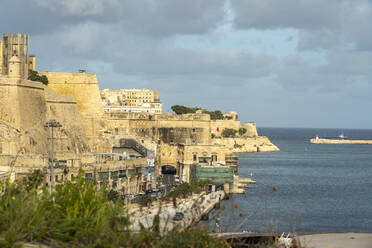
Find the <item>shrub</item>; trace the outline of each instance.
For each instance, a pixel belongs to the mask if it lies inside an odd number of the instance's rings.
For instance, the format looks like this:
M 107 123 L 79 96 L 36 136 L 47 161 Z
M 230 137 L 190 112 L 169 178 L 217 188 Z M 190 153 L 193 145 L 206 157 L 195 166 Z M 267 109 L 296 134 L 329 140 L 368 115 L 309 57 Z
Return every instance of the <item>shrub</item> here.
M 237 132 L 238 132 L 237 130 L 233 129 L 226 128 L 222 131 L 221 135 L 226 138 L 229 137 L 235 137 Z
M 44 85 L 48 85 L 49 82 L 47 76 L 43 75 L 41 77 L 37 71 L 29 70 L 28 80 L 40 82 L 44 84 Z
M 247 131 L 247 129 L 245 128 L 239 128 L 239 132 L 238 130 L 240 136 L 243 136 Z
M 180 105 L 175 105 L 171 107 L 172 111 L 174 111 L 177 115 L 190 113 L 194 113 L 198 110 L 202 110 L 202 109 L 197 107 L 193 108 L 188 107 Z M 205 110 L 201 111 L 205 114 L 209 114 L 212 121 L 213 120 L 222 120 L 225 118 L 220 110 L 211 111 Z
M 114 203 L 108 199 L 108 192 L 104 189 L 96 191 L 91 182 L 85 182 L 82 170 L 74 182 L 68 182 L 56 186 L 55 192 L 50 193 L 46 187 L 38 190 L 36 186 L 26 191 L 25 186 L 7 182 L 2 185 L 0 196 L 0 247 L 14 247 L 17 242 L 38 242 L 54 247 L 188 247 L 205 247 L 205 243 L 210 247 L 226 247 L 224 242 L 209 235 L 206 231 L 191 229 L 182 230 L 176 229 L 161 237 L 159 229 L 159 216 L 154 220 L 153 227 L 149 229 L 144 229 L 138 233 L 132 233 L 129 228 L 131 223 L 125 209 L 119 200 Z M 201 182 L 195 185 L 202 185 Z

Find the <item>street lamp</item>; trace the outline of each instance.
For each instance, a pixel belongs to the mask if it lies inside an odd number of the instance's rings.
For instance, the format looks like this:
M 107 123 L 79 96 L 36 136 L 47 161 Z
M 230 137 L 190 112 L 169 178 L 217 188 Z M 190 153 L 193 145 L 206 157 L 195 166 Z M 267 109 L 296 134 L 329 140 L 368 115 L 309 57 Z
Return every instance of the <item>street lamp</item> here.
M 56 120 L 52 119 L 45 123 L 44 126 L 46 128 L 51 128 L 51 133 L 52 131 L 51 138 L 51 159 L 50 172 L 51 180 L 50 189 L 52 193 L 54 189 L 54 128 L 58 128 L 63 126 L 58 122 Z

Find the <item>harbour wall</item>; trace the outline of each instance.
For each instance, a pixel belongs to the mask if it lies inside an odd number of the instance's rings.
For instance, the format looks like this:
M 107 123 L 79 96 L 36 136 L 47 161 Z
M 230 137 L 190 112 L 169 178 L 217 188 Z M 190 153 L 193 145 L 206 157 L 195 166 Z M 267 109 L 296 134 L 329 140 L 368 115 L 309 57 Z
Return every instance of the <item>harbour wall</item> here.
M 349 140 L 327 139 L 311 139 L 310 142 L 312 144 L 367 144 L 372 145 L 372 140 Z

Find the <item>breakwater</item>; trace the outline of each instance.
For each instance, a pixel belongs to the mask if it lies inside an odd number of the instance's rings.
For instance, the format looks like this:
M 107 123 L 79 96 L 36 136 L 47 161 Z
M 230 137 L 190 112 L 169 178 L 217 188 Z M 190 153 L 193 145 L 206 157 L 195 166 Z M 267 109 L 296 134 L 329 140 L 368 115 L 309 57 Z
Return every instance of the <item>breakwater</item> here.
M 313 144 L 365 144 L 372 145 L 372 140 L 356 140 L 338 139 L 328 139 L 316 138 L 312 138 L 314 139 L 310 139 L 310 143 Z

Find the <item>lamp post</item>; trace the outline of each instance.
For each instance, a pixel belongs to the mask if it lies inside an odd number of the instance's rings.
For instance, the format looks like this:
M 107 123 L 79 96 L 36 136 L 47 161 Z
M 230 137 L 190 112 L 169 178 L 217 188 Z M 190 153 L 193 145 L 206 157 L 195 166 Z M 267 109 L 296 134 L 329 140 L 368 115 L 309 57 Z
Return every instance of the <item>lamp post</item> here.
M 51 156 L 50 175 L 51 178 L 50 189 L 52 193 L 54 189 L 54 128 L 58 128 L 63 126 L 58 122 L 56 120 L 52 119 L 45 123 L 44 127 L 47 128 L 51 128 Z

